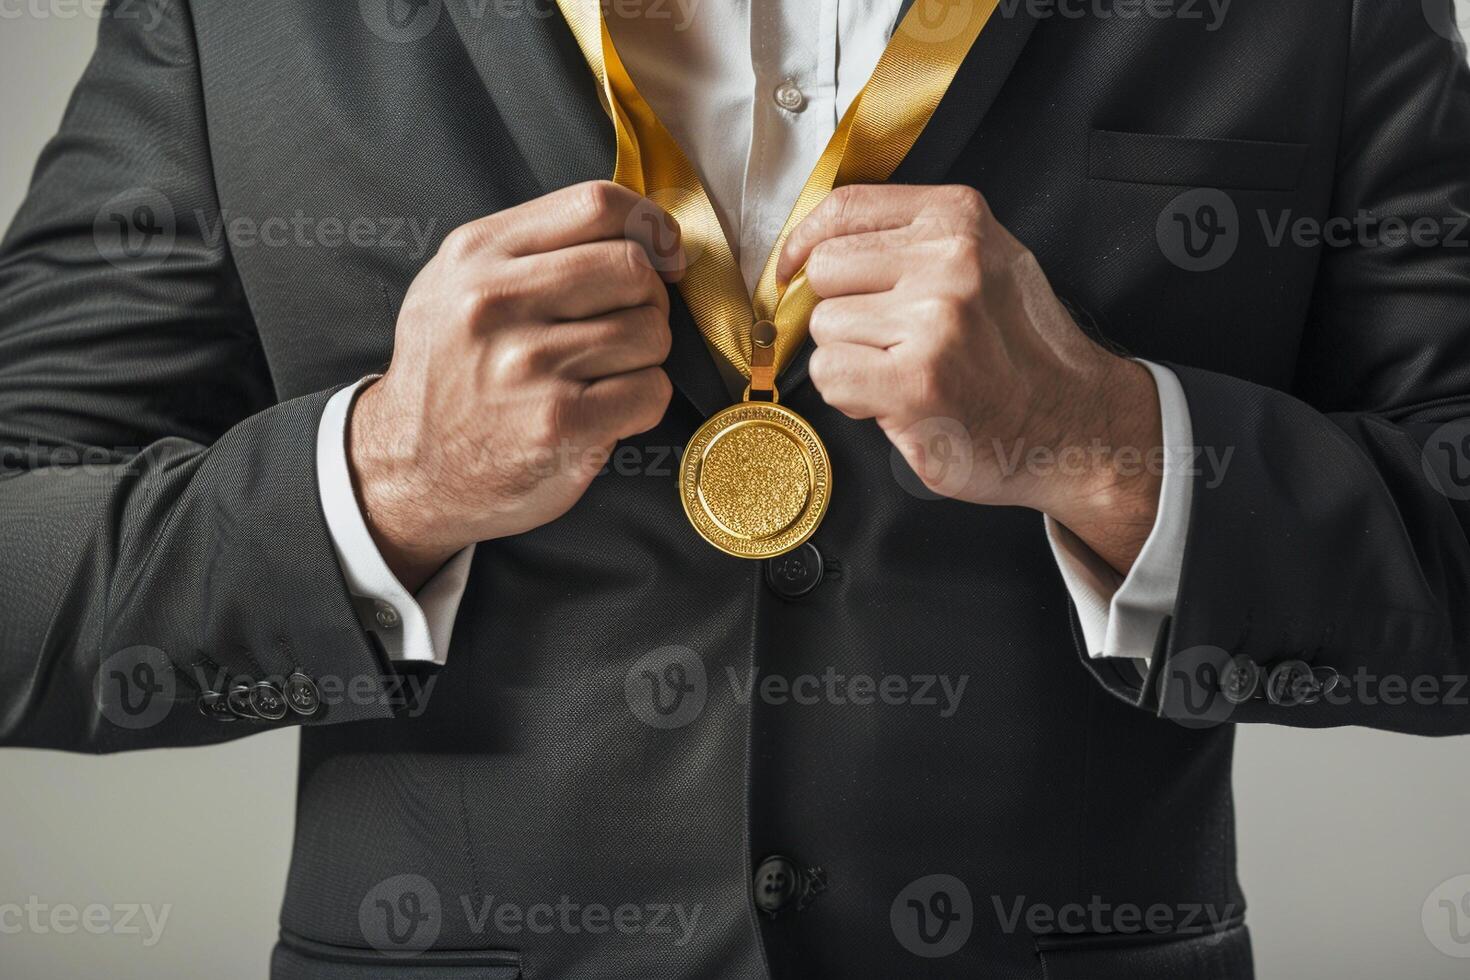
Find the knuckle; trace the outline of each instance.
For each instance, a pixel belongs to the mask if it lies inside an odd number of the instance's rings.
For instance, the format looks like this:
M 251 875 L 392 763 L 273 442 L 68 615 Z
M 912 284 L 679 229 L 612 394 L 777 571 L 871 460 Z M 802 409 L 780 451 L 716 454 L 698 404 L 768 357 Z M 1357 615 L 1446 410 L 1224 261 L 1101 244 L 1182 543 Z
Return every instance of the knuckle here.
M 546 357 L 544 351 L 532 344 L 519 340 L 498 344 L 492 359 L 492 373 L 499 382 L 511 382 L 543 373 L 546 365 Z
M 837 358 L 830 348 L 819 348 L 812 352 L 808 365 L 808 373 L 814 385 L 820 389 L 838 380 L 839 376 L 839 366 Z
M 581 216 L 588 221 L 595 221 L 604 217 L 612 211 L 617 185 L 607 180 L 595 180 L 580 185 L 577 206 Z
M 639 319 L 640 334 L 646 339 L 654 358 L 661 362 L 669 356 L 672 346 L 672 332 L 667 318 L 661 309 L 651 306 L 640 308 Z
M 941 195 L 946 205 L 958 209 L 967 214 L 974 215 L 984 213 L 987 209 L 988 205 L 980 191 L 967 185 L 949 185 L 942 189 Z
M 460 295 L 458 302 L 458 315 L 459 321 L 473 328 L 483 325 L 485 321 L 500 304 L 504 297 L 499 288 L 487 283 L 481 283 L 466 288 Z
M 615 243 L 613 250 L 613 258 L 616 268 L 634 282 L 644 282 L 653 271 L 645 251 L 639 243 L 630 239 L 621 239 Z
M 830 300 L 817 303 L 810 317 L 808 331 L 814 343 L 821 344 L 827 343 L 833 339 L 833 332 L 836 326 L 836 309 Z M 813 352 L 813 359 L 817 352 Z
M 941 248 L 945 259 L 961 274 L 978 274 L 983 266 L 983 246 L 979 238 L 973 234 L 963 233 L 955 233 L 944 239 Z
M 650 379 L 648 387 L 648 415 L 647 420 L 649 427 L 657 424 L 663 417 L 672 397 L 673 391 L 672 383 L 667 373 L 661 368 L 656 367 L 650 370 Z
M 932 295 L 918 302 L 916 311 L 923 322 L 940 331 L 949 331 L 959 326 L 963 320 L 963 305 L 955 296 L 947 295 Z
M 575 391 L 566 386 L 557 386 L 549 395 L 537 403 L 527 418 L 528 434 L 534 444 L 540 447 L 555 447 L 577 431 L 577 422 L 580 412 L 580 399 Z
M 469 223 L 455 228 L 447 235 L 441 245 L 440 254 L 451 262 L 457 263 L 467 261 L 479 252 L 486 239 L 483 227 L 477 223 Z

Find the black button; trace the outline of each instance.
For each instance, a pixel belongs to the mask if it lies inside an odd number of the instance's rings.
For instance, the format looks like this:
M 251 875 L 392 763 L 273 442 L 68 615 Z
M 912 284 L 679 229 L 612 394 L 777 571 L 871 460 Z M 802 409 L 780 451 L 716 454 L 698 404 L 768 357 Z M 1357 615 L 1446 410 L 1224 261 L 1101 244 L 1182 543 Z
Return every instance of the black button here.
M 807 595 L 817 588 L 823 578 L 824 564 L 822 554 L 813 543 L 807 542 L 791 552 L 769 559 L 766 566 L 766 580 L 770 589 L 783 598 L 796 599 Z
M 308 676 L 298 671 L 290 675 L 286 684 L 285 695 L 288 706 L 296 713 L 305 716 L 310 716 L 316 713 L 320 706 L 320 691 Z
M 232 687 L 225 697 L 228 708 L 237 717 L 254 720 L 259 720 L 251 705 L 251 686 L 246 684 L 239 684 Z
M 285 698 L 280 689 L 271 683 L 262 681 L 256 684 L 250 689 L 249 702 L 256 715 L 262 719 L 270 721 L 278 721 L 285 717 L 287 710 Z
M 1290 660 L 1277 665 L 1271 672 L 1266 685 L 1267 696 L 1271 703 L 1287 707 L 1313 703 L 1320 698 L 1321 687 L 1308 664 L 1300 660 Z
M 1221 693 L 1228 703 L 1238 705 L 1250 700 L 1256 693 L 1260 684 L 1261 671 L 1255 661 L 1242 655 L 1234 658 L 1226 668 L 1220 682 Z
M 754 901 L 758 908 L 766 914 L 774 915 L 793 901 L 799 891 L 799 870 L 789 859 L 778 855 L 773 855 L 764 859 L 757 868 L 754 877 Z
M 225 695 L 219 692 L 207 692 L 200 696 L 197 703 L 199 710 L 204 716 L 216 721 L 225 722 L 234 722 L 238 720 L 230 708 Z

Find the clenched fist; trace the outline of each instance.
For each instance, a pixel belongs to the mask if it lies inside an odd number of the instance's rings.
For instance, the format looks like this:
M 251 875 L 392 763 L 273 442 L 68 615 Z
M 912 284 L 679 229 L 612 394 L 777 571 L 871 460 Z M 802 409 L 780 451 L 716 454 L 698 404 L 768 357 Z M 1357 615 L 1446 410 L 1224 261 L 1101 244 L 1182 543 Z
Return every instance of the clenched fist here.
M 1147 368 L 1106 351 L 1083 334 L 1053 292 L 1035 258 L 995 219 L 980 194 L 968 187 L 878 186 L 853 185 L 836 190 L 791 233 L 781 256 L 777 276 L 788 280 L 805 264 L 810 287 L 822 298 L 811 318 L 810 378 L 828 403 L 853 418 L 874 419 L 931 491 L 945 496 L 982 504 L 1027 506 L 1046 513 L 1070 528 L 1119 571 L 1130 568 L 1155 522 L 1162 470 L 1141 461 L 1159 457 L 1162 437 L 1157 390 Z M 1075 456 L 1089 460 L 1083 467 L 1038 469 L 1024 465 L 1040 449 L 1054 459 Z M 938 467 L 927 452 L 940 436 L 962 457 Z
M 574 186 L 454 230 L 412 283 L 399 316 L 392 362 L 386 373 L 358 396 L 350 421 L 349 458 L 363 512 L 380 551 L 405 587 L 413 592 L 452 555 L 470 543 L 521 533 L 556 519 L 578 502 L 617 441 L 656 426 L 667 408 L 672 388 L 661 366 L 671 346 L 667 283 L 682 276 L 681 250 L 650 237 L 676 226 L 652 202 L 608 181 Z

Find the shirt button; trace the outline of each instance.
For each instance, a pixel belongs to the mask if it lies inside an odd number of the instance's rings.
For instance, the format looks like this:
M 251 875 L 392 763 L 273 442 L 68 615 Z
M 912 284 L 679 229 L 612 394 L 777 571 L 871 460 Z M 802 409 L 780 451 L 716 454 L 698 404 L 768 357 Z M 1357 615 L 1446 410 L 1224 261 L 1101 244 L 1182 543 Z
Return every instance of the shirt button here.
M 789 112 L 800 112 L 806 104 L 806 98 L 800 89 L 793 80 L 787 79 L 780 83 L 774 91 L 774 97 L 778 106 Z
M 375 620 L 382 629 L 394 629 L 400 624 L 400 616 L 397 610 L 390 604 L 379 599 L 375 604 Z
M 798 599 L 812 592 L 821 582 L 824 572 L 824 561 L 821 553 L 813 543 L 807 542 L 791 552 L 768 559 L 766 567 L 767 586 L 776 594 L 787 599 Z

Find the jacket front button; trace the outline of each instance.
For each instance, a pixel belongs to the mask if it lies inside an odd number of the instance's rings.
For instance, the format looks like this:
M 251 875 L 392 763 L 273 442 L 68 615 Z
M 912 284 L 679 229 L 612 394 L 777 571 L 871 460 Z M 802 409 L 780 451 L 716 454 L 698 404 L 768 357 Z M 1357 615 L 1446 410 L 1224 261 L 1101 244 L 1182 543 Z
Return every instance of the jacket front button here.
M 764 859 L 757 868 L 754 877 L 754 902 L 760 910 L 769 915 L 774 915 L 789 904 L 797 895 L 799 873 L 795 865 L 785 857 L 773 855 Z
M 824 561 L 821 553 L 813 543 L 807 542 L 789 553 L 768 559 L 766 566 L 766 579 L 768 587 L 775 593 L 785 599 L 797 599 L 807 595 L 817 588 L 822 580 L 824 572 Z

